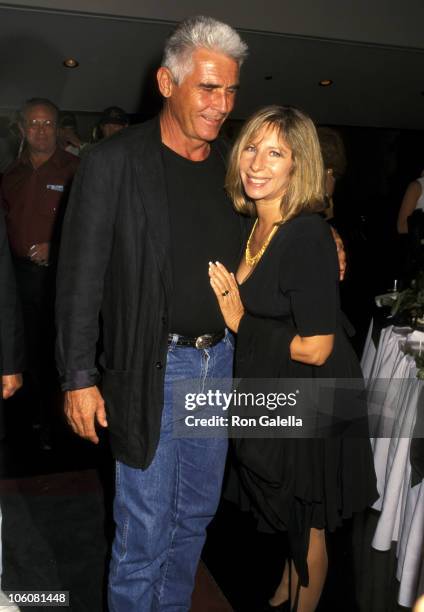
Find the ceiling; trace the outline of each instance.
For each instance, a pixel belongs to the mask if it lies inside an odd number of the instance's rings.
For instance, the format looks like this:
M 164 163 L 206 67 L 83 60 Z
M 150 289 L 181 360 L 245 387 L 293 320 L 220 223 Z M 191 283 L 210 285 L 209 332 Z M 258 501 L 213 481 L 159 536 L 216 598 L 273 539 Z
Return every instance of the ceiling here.
M 318 123 L 420 129 L 424 129 L 424 2 L 411 0 L 403 6 L 398 2 L 376 0 L 366 3 L 361 0 L 286 0 L 251 1 L 251 11 L 248 1 L 189 2 L 118 0 L 73 0 L 72 4 L 66 0 L 27 0 L 23 8 L 18 1 L 0 5 L 0 109 L 15 109 L 27 98 L 34 96 L 50 97 L 63 109 L 96 112 L 110 105 L 118 105 L 133 113 L 143 112 L 150 106 L 155 87 L 153 75 L 160 59 L 163 43 L 174 22 L 189 14 L 204 13 L 226 20 L 237 27 L 249 46 L 250 56 L 242 70 L 241 89 L 233 116 L 242 119 L 259 106 L 272 103 L 292 104 L 307 110 Z M 65 69 L 61 63 L 67 57 L 75 57 L 81 64 L 76 70 Z M 318 80 L 330 78 L 335 83 L 328 88 L 318 87 Z

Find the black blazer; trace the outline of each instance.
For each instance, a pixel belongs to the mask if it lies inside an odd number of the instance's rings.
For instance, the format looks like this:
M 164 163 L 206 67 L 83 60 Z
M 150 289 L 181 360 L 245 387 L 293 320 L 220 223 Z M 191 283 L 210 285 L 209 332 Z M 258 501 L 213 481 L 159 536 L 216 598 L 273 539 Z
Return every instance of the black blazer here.
M 84 159 L 74 180 L 64 222 L 57 277 L 57 361 L 64 389 L 83 388 L 100 382 L 95 365 L 96 344 L 99 332 L 99 312 L 103 321 L 102 391 L 105 399 L 112 449 L 116 458 L 131 466 L 145 468 L 151 463 L 158 442 L 163 403 L 165 366 L 168 340 L 168 315 L 172 298 L 172 277 L 170 257 L 170 233 L 166 187 L 162 158 L 159 120 L 156 119 L 128 129 L 96 146 Z
M 24 346 L 23 329 L 20 305 L 17 294 L 13 267 L 10 256 L 3 210 L 0 205 L 0 377 L 3 375 L 21 373 L 24 368 Z M 3 423 L 1 406 L 2 404 L 2 394 L 0 385 L 0 438 L 3 433 Z

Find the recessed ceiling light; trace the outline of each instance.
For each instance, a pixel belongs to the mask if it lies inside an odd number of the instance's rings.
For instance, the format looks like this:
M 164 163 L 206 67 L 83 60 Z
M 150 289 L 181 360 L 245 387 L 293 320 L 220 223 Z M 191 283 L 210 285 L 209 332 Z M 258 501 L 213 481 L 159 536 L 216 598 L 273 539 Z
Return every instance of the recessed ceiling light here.
M 79 66 L 79 62 L 75 59 L 73 58 L 69 58 L 63 61 L 63 65 L 68 68 L 75 68 Z
M 333 83 L 334 82 L 330 79 L 324 79 L 319 81 L 319 85 L 323 87 L 327 87 L 332 85 Z

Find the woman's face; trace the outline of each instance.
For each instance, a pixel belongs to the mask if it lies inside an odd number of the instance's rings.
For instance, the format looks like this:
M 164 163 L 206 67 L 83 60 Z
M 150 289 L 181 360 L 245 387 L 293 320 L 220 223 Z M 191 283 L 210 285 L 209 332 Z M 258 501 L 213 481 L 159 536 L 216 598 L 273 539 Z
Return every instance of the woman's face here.
M 245 147 L 240 156 L 240 175 L 247 196 L 256 202 L 271 203 L 280 202 L 289 184 L 293 163 L 291 150 L 279 134 L 276 128 L 265 126 Z

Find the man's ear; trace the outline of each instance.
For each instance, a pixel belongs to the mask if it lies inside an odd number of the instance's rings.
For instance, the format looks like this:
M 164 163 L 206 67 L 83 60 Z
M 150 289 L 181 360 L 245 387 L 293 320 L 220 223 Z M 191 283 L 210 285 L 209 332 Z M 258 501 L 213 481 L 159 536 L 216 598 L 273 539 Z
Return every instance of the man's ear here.
M 156 74 L 159 90 L 161 94 L 165 99 L 171 97 L 173 90 L 176 85 L 169 69 L 163 66 L 158 69 L 157 76 Z

